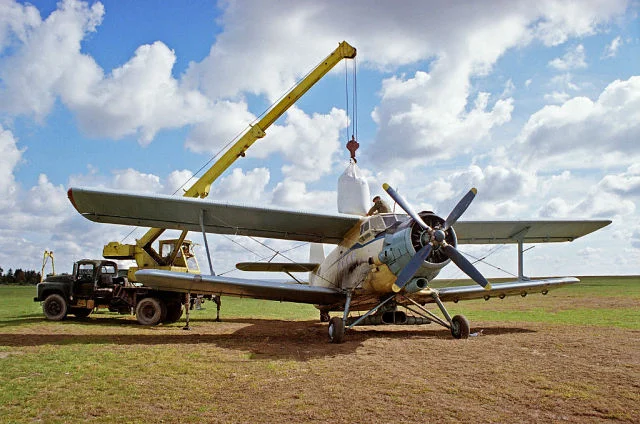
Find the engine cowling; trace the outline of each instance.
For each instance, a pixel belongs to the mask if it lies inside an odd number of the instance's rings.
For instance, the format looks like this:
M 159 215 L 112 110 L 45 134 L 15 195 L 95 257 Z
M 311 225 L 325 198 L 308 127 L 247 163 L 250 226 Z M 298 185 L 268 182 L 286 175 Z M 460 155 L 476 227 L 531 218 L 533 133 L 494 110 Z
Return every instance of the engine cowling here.
M 397 275 L 407 264 L 417 251 L 429 242 L 429 235 L 415 220 L 409 219 L 397 227 L 396 231 L 385 236 L 383 248 L 377 259 L 386 264 L 393 273 Z M 437 276 L 440 270 L 449 263 L 450 259 L 438 248 L 434 248 L 416 273 L 415 277 L 423 277 L 429 281 Z M 440 229 L 444 227 L 445 220 L 429 211 L 418 214 L 432 229 Z M 458 242 L 453 228 L 449 228 L 445 233 L 445 239 L 447 243 L 455 247 Z

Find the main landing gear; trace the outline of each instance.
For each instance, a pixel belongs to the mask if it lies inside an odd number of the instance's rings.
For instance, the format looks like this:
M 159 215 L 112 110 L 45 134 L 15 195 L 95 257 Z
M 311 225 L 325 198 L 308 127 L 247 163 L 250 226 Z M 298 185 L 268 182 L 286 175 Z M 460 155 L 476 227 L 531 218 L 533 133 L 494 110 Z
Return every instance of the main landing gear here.
M 462 315 L 456 315 L 451 317 L 439 297 L 437 290 L 432 290 L 432 296 L 445 319 L 439 317 L 412 299 L 401 294 L 392 294 L 385 298 L 377 305 L 366 313 L 355 320 L 350 319 L 348 325 L 346 325 L 351 298 L 351 293 L 347 293 L 343 318 L 339 317 L 334 317 L 330 319 L 328 329 L 330 342 L 335 343 L 343 343 L 346 331 L 357 325 L 366 325 L 369 316 L 377 314 L 382 307 L 388 304 L 395 308 L 395 302 L 400 301 L 406 309 L 423 318 L 414 320 L 416 325 L 433 322 L 442 326 L 450 330 L 453 338 L 458 339 L 468 339 L 470 332 L 470 327 L 468 319 Z

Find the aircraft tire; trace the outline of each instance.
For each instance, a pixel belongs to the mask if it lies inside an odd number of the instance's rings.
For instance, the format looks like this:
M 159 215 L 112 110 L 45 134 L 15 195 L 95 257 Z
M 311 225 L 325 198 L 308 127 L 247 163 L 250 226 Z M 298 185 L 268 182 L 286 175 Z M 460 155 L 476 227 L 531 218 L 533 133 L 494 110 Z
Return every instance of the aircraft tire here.
M 338 344 L 343 342 L 344 339 L 345 327 L 343 319 L 339 317 L 332 317 L 329 323 L 328 330 L 329 334 L 330 342 Z
M 451 332 L 453 337 L 457 339 L 468 339 L 470 332 L 470 325 L 468 320 L 462 315 L 457 315 L 452 318 Z
M 53 321 L 59 321 L 65 318 L 68 311 L 68 307 L 66 302 L 64 298 L 59 294 L 52 294 L 47 297 L 43 303 L 43 312 L 46 318 Z
M 160 299 L 151 297 L 147 297 L 139 301 L 136 307 L 136 318 L 139 324 L 147 326 L 151 326 L 159 324 L 161 322 L 163 315 L 163 308 L 166 315 L 166 308 Z

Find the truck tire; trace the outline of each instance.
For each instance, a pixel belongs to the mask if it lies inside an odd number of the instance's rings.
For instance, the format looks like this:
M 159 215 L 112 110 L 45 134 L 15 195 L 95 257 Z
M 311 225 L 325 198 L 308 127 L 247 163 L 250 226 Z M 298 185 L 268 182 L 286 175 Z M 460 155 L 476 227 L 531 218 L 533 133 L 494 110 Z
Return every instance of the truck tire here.
M 166 307 L 167 311 L 166 316 L 163 322 L 167 324 L 176 322 L 180 319 L 183 313 L 183 308 L 181 303 L 179 300 L 177 300 L 166 302 Z
M 46 318 L 53 321 L 59 321 L 65 318 L 67 314 L 68 308 L 67 304 L 65 300 L 61 295 L 57 294 L 52 294 L 47 297 L 43 303 L 43 312 Z
M 139 324 L 149 326 L 156 325 L 160 323 L 163 317 L 163 309 L 166 311 L 164 304 L 159 298 L 147 297 L 139 301 L 136 307 L 136 318 Z
M 69 308 L 69 309 L 68 313 L 72 314 L 77 318 L 85 318 L 89 316 L 93 310 L 91 309 L 83 308 L 79 307 L 77 308 Z

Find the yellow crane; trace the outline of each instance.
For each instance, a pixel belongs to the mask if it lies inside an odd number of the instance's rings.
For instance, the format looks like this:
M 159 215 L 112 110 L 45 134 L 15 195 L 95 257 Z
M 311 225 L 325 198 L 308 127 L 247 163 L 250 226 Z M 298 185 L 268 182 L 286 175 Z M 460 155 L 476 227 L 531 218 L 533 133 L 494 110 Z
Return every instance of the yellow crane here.
M 45 250 L 43 256 L 41 275 L 41 282 L 44 280 L 45 276 L 45 267 L 48 260 L 49 259 L 51 259 L 52 273 L 51 275 L 55 275 L 55 269 L 54 256 L 53 251 Z
M 227 151 L 184 193 L 185 197 L 204 198 L 208 196 L 211 185 L 224 171 L 240 157 L 244 157 L 247 149 L 257 140 L 264 137 L 267 129 L 307 91 L 343 59 L 353 59 L 356 55 L 356 49 L 344 41 L 296 85 L 261 118 L 250 127 L 234 144 L 231 148 Z M 159 250 L 154 250 L 153 244 L 165 230 L 160 228 L 150 228 L 144 236 L 137 240 L 135 244 L 123 244 L 119 242 L 111 242 L 103 247 L 103 255 L 105 259 L 136 260 L 137 267 L 130 268 L 128 272 L 129 281 L 135 281 L 135 272 L 142 268 L 149 268 L 196 273 L 200 272 L 192 250 L 192 242 L 186 239 L 187 231 L 183 231 L 178 239 L 167 239 L 159 241 Z

